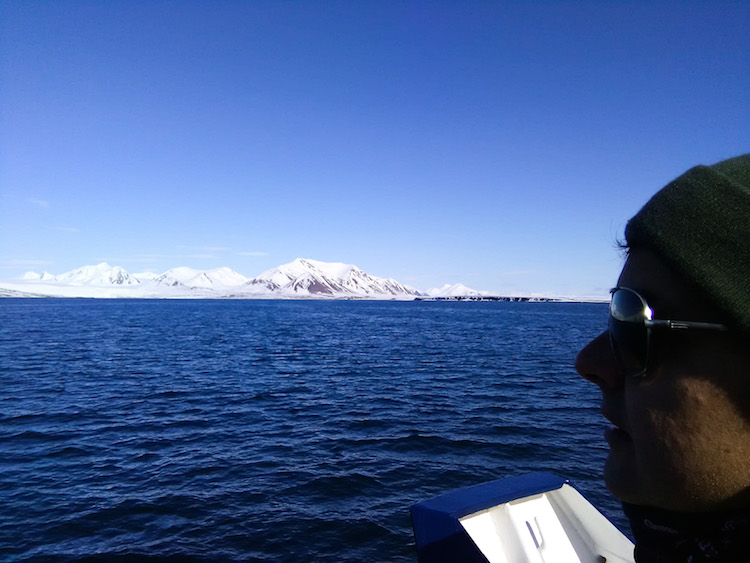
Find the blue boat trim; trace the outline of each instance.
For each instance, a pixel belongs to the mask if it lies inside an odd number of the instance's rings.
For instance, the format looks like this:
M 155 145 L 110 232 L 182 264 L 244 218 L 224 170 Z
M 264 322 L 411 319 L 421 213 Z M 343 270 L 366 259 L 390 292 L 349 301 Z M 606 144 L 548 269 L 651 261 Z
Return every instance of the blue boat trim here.
M 487 561 L 460 524 L 459 519 L 470 514 L 521 498 L 561 488 L 568 480 L 549 473 L 539 472 L 489 482 L 453 491 L 411 506 L 411 516 L 420 563 L 435 563 L 443 561 L 460 561 L 467 563 Z

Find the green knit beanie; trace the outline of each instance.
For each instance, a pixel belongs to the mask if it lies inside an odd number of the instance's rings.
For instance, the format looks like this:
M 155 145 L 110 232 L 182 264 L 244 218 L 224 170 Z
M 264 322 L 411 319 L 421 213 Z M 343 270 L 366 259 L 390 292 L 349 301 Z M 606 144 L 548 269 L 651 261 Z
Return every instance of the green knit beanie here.
M 750 336 L 750 153 L 709 166 L 696 166 L 664 187 L 628 222 L 625 233 L 629 247 L 647 246 L 683 278 L 692 283 L 720 312 L 720 320 Z

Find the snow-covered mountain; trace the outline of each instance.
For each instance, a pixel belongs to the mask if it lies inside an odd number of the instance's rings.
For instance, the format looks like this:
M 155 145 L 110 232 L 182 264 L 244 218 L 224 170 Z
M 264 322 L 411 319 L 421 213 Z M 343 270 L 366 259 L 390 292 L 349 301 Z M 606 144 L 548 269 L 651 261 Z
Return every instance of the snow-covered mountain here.
M 347 298 L 394 299 L 413 299 L 420 296 L 477 296 L 483 294 L 459 284 L 431 290 L 426 294 L 392 279 L 380 278 L 366 273 L 354 265 L 319 261 L 300 258 L 267 271 L 254 278 L 248 278 L 226 267 L 204 270 L 197 270 L 185 267 L 173 268 L 161 274 L 149 273 L 130 274 L 122 268 L 105 263 L 79 268 L 56 276 L 49 273 L 28 272 L 19 283 L 2 283 L 0 287 L 10 293 L 77 297 L 215 298 Z
M 23 278 L 29 281 L 42 281 L 68 285 L 81 286 L 124 286 L 139 285 L 140 281 L 126 272 L 124 269 L 118 266 L 111 266 L 105 262 L 95 265 L 84 266 L 57 276 L 54 276 L 45 271 L 42 275 L 31 272 L 27 273 Z
M 271 269 L 248 281 L 246 286 L 254 292 L 263 291 L 278 292 L 300 296 L 359 296 L 363 297 L 402 296 L 417 296 L 421 293 L 394 280 L 371 276 L 355 266 L 341 263 L 330 263 L 298 258 L 292 262 Z
M 55 276 L 46 271 L 40 274 L 36 272 L 30 271 L 23 276 L 23 280 L 28 281 L 54 281 Z
M 231 288 L 243 285 L 249 279 L 235 271 L 225 267 L 216 268 L 211 270 L 201 271 L 186 267 L 179 267 L 171 269 L 164 273 L 153 278 L 153 281 L 162 285 L 171 286 L 178 286 L 190 288 L 197 288 L 220 289 Z
M 488 296 L 489 292 L 483 292 L 472 289 L 460 283 L 453 284 L 446 284 L 439 288 L 428 289 L 426 295 L 430 297 L 466 297 L 468 296 L 475 297 Z

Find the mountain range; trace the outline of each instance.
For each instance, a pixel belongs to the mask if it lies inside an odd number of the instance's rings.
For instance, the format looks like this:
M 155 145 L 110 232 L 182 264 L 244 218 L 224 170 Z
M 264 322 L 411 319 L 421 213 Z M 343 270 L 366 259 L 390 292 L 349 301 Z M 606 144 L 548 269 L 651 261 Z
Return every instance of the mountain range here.
M 77 297 L 209 298 L 335 298 L 412 299 L 422 297 L 462 297 L 487 295 L 460 284 L 448 285 L 422 292 L 392 279 L 381 278 L 368 274 L 354 265 L 299 258 L 291 262 L 266 271 L 253 278 L 248 278 L 229 268 L 223 267 L 207 270 L 197 270 L 185 267 L 173 268 L 161 274 L 147 273 L 130 274 L 122 268 L 104 263 L 83 267 L 58 275 L 47 273 L 28 272 L 20 283 L 4 283 L 0 289 L 0 295 L 27 295 Z

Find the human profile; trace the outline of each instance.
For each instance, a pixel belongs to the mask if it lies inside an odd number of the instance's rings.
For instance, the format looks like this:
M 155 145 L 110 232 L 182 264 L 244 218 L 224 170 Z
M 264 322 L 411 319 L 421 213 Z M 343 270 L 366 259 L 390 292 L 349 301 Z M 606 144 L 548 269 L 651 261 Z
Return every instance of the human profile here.
M 604 468 L 604 483 L 622 503 L 634 534 L 636 561 L 750 561 L 750 153 L 707 166 L 695 166 L 664 187 L 629 221 L 625 230 L 627 259 L 612 294 L 608 329 L 579 351 L 575 366 L 580 375 L 602 389 L 601 413 L 611 425 L 604 433 L 610 449 Z

